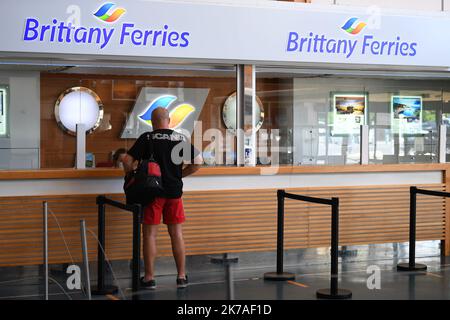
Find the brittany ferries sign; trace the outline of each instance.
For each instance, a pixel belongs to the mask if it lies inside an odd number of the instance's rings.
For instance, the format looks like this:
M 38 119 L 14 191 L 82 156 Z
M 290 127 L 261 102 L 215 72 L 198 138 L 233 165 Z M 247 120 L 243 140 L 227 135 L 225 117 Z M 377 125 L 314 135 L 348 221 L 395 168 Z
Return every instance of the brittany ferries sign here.
M 311 32 L 305 36 L 301 36 L 298 32 L 290 32 L 288 37 L 287 52 L 304 52 L 330 55 L 331 54 L 343 55 L 347 60 L 354 55 L 381 56 L 395 56 L 414 57 L 417 53 L 418 43 L 410 41 L 402 41 L 399 35 L 393 39 L 387 40 L 378 40 L 372 35 L 366 35 L 361 39 L 347 37 L 339 39 L 331 38 L 326 37 L 324 34 L 320 35 Z M 357 18 L 350 18 L 341 28 L 349 34 L 355 35 L 359 34 L 365 27 L 367 23 L 359 22 Z
M 123 47 L 136 46 L 161 47 L 187 47 L 189 44 L 189 32 L 180 32 L 173 30 L 166 24 L 160 28 L 142 29 L 138 27 L 133 23 L 124 23 L 118 28 L 108 25 L 114 23 L 127 11 L 123 8 L 115 8 L 114 3 L 105 3 L 98 8 L 92 15 L 106 23 L 103 27 L 91 27 L 77 26 L 70 22 L 60 21 L 55 18 L 49 23 L 42 23 L 36 18 L 26 18 L 25 27 L 23 37 L 23 42 L 36 42 L 57 43 L 69 45 L 72 44 L 98 46 L 99 49 L 103 49 L 109 45 L 111 41 L 116 40 L 117 44 Z M 107 13 L 112 10 L 111 14 Z
M 174 59 L 214 60 L 235 63 L 293 63 L 297 62 L 344 63 L 441 67 L 450 67 L 450 32 L 441 32 L 450 29 L 450 16 L 446 13 L 423 16 L 380 15 L 376 26 L 369 23 L 371 17 L 363 8 L 338 12 L 336 8 L 330 11 L 309 5 L 275 2 L 262 3 L 257 7 L 204 4 L 166 1 L 140 1 L 118 0 L 114 2 L 90 0 L 16 0 L 12 3 L 0 1 L 2 16 L 0 23 L 0 52 L 18 52 L 53 56 L 59 54 L 81 54 L 97 56 L 135 56 Z

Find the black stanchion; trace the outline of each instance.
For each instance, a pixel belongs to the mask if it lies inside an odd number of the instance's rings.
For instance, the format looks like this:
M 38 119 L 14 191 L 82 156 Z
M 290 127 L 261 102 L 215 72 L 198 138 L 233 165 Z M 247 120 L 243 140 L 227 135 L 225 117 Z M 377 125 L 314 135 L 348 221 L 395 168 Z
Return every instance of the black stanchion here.
M 270 272 L 264 274 L 264 279 L 274 281 L 280 281 L 295 280 L 295 274 L 289 273 L 283 271 L 284 247 L 284 199 L 286 195 L 285 190 L 278 190 L 277 193 L 277 268 L 276 272 Z
M 427 266 L 423 264 L 419 264 L 415 262 L 416 251 L 416 228 L 417 194 L 419 194 L 442 197 L 450 197 L 450 193 L 438 191 L 419 189 L 414 186 L 410 186 L 410 219 L 409 242 L 409 259 L 408 263 L 401 263 L 397 265 L 397 271 L 427 271 Z
M 97 281 L 97 287 L 92 288 L 92 294 L 99 295 L 112 294 L 118 291 L 118 286 L 105 285 L 105 269 L 106 263 L 104 250 L 105 246 L 105 206 L 110 205 L 133 213 L 133 243 L 132 274 L 132 291 L 135 292 L 139 290 L 140 262 L 141 227 L 140 222 L 141 224 L 142 208 L 139 204 L 128 205 L 109 199 L 104 196 L 98 196 L 96 201 L 98 206 L 98 253 L 97 268 L 98 272 Z
M 331 258 L 331 284 L 329 289 L 321 289 L 317 291 L 317 298 L 336 299 L 349 299 L 352 295 L 351 291 L 338 288 L 338 252 L 339 236 L 339 198 L 325 199 L 287 193 L 283 190 L 277 190 L 278 209 L 277 252 L 277 271 L 264 274 L 264 280 L 276 280 L 280 281 L 287 280 L 294 280 L 296 275 L 283 272 L 283 252 L 284 230 L 284 200 L 285 198 L 314 203 L 328 205 L 332 207 L 332 215 Z
M 136 293 L 139 289 L 140 265 L 140 256 L 141 234 L 141 205 L 135 204 L 133 212 L 133 247 L 132 270 L 132 291 Z
M 90 289 L 93 295 L 100 295 L 113 294 L 118 291 L 118 287 L 110 285 L 105 285 L 105 273 L 106 269 L 105 252 L 104 253 L 105 247 L 105 197 L 103 196 L 98 196 L 96 200 L 98 207 L 98 228 L 97 232 L 98 242 L 97 267 L 97 286 Z
M 331 271 L 330 288 L 322 289 L 317 290 L 316 294 L 318 298 L 327 299 L 348 299 L 352 297 L 352 291 L 345 289 L 338 289 L 338 279 L 339 275 L 338 264 L 338 254 L 339 232 L 339 198 L 331 198 L 332 212 L 332 219 L 331 223 L 332 227 L 331 244 Z

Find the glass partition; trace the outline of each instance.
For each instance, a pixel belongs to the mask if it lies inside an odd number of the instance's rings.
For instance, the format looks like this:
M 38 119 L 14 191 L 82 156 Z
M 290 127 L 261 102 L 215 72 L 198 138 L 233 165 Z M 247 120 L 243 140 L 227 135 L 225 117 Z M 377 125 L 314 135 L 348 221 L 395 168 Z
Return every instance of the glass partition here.
M 438 161 L 438 132 L 442 107 L 442 83 L 438 81 L 402 80 L 387 81 L 375 83 L 369 88 L 373 93 L 373 101 L 371 101 L 369 113 L 370 118 L 369 125 L 369 145 L 370 163 L 388 164 L 393 163 L 433 163 Z
M 0 64 L 1 122 L 5 132 L 0 135 L 0 169 L 75 168 L 76 142 L 73 125 L 79 122 L 87 122 L 86 155 L 86 167 L 115 167 L 121 165 L 117 160 L 134 142 L 141 133 L 152 130 L 150 115 L 152 107 L 161 106 L 168 108 L 173 120 L 172 127 L 190 135 L 197 148 L 202 150 L 206 166 L 236 166 L 235 126 L 236 108 L 236 67 L 229 65 L 143 65 L 132 67 L 90 66 L 69 65 L 65 67 L 48 65 L 4 65 Z M 433 78 L 379 75 L 356 75 L 348 71 L 339 75 L 327 72 L 265 67 L 256 67 L 256 92 L 257 118 L 253 119 L 257 125 L 256 142 L 256 165 L 270 165 L 277 154 L 276 165 L 347 165 L 360 163 L 360 125 L 369 125 L 369 163 L 376 164 L 403 163 L 433 163 L 438 161 L 438 130 L 441 123 L 450 125 L 450 82 Z M 94 113 L 86 112 L 91 107 Z
M 0 135 L 0 169 L 74 168 L 76 159 L 76 124 L 83 123 L 87 131 L 86 142 L 86 167 L 118 167 L 122 164 L 117 160 L 131 147 L 139 135 L 152 129 L 150 116 L 153 108 L 160 106 L 168 109 L 171 117 L 171 128 L 189 136 L 198 149 L 202 150 L 206 166 L 235 165 L 236 156 L 234 135 L 229 132 L 223 113 L 225 103 L 236 91 L 236 75 L 235 66 L 204 65 L 200 66 L 144 65 L 133 67 L 88 66 L 70 65 L 64 67 L 48 65 L 7 66 L 0 63 L 0 93 L 10 92 L 8 99 L 2 99 L 2 110 L 8 111 L 11 119 L 9 135 Z
M 264 128 L 271 130 L 279 129 L 282 133 L 280 142 L 288 151 L 282 158 L 281 164 L 308 165 L 343 165 L 360 163 L 360 126 L 366 124 L 369 128 L 369 163 L 374 164 L 405 163 L 433 163 L 438 161 L 438 132 L 441 121 L 450 123 L 450 110 L 447 93 L 450 82 L 440 80 L 405 77 L 371 76 L 357 76 L 353 75 L 343 76 L 316 73 L 308 74 L 304 71 L 295 73 L 291 70 L 273 71 L 278 69 L 259 67 L 257 71 L 257 96 L 261 98 L 264 108 L 277 104 L 279 109 L 277 114 L 267 116 Z M 267 87 L 262 84 L 269 82 L 274 83 L 283 83 L 283 87 L 277 86 Z

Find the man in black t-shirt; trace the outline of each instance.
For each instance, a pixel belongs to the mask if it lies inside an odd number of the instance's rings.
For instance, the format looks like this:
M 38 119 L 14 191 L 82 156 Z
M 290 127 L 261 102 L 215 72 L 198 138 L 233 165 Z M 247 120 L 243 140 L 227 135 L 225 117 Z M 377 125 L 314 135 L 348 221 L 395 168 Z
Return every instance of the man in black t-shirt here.
M 141 288 L 156 289 L 156 282 L 154 278 L 154 261 L 156 257 L 156 238 L 158 226 L 162 218 L 167 227 L 171 240 L 173 253 L 178 271 L 177 282 L 177 288 L 183 288 L 187 286 L 187 278 L 185 270 L 185 246 L 182 231 L 182 223 L 186 220 L 182 200 L 182 190 L 183 184 L 182 179 L 198 170 L 203 161 L 199 151 L 193 147 L 184 135 L 169 129 L 170 120 L 168 111 L 163 108 L 156 108 L 152 113 L 152 121 L 153 131 L 142 134 L 128 152 L 123 161 L 125 173 L 129 172 L 135 168 L 135 161 L 148 158 L 152 155 L 161 167 L 163 194 L 144 208 L 143 231 L 143 248 L 145 268 L 145 275 L 141 280 Z

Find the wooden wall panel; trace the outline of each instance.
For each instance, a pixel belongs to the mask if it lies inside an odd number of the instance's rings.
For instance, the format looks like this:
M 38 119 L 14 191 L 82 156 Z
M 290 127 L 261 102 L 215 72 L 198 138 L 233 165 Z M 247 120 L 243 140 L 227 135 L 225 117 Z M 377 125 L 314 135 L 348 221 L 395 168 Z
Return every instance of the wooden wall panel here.
M 51 212 L 49 219 L 50 241 L 50 263 L 61 263 L 81 260 L 79 224 L 80 219 L 86 219 L 88 230 L 88 243 L 91 261 L 96 261 L 97 208 L 94 195 L 76 195 L 78 196 L 0 197 L 0 266 L 42 264 L 42 201 L 48 201 Z M 268 251 L 276 249 L 276 189 L 252 190 L 186 192 L 184 197 L 187 219 L 184 230 L 188 254 L 213 254 L 227 252 Z M 409 186 L 372 186 L 364 187 L 287 189 L 287 191 L 306 195 L 329 198 L 334 195 L 340 198 L 340 245 L 398 242 L 408 241 L 409 222 Z M 285 245 L 287 249 L 330 246 L 330 207 L 314 204 L 308 204 L 286 199 L 285 234 Z M 107 207 L 107 255 L 111 260 L 131 258 L 132 221 L 130 213 Z M 445 238 L 445 201 L 440 198 L 418 195 L 418 219 L 417 232 L 418 240 L 441 240 Z M 170 241 L 164 226 L 160 226 L 158 240 L 159 255 L 171 255 Z M 445 184 L 420 186 L 428 189 L 445 191 Z M 114 199 L 122 201 L 123 195 L 109 195 Z M 65 245 L 59 227 L 64 233 Z M 59 225 L 55 222 L 53 215 L 57 217 Z
M 134 143 L 134 139 L 120 139 L 120 135 L 126 120 L 127 114 L 131 111 L 141 87 L 164 87 L 209 88 L 210 91 L 199 119 L 204 122 L 205 130 L 211 127 L 220 128 L 224 127 L 220 117 L 220 110 L 227 96 L 235 91 L 235 78 L 175 77 L 123 76 L 106 75 L 50 74 L 42 73 L 41 78 L 41 168 L 69 168 L 74 166 L 75 152 L 75 138 L 63 132 L 57 125 L 53 112 L 55 103 L 61 92 L 73 86 L 85 86 L 95 91 L 104 103 L 105 121 L 95 132 L 87 137 L 87 151 L 95 153 L 97 162 L 106 162 L 111 152 L 119 148 L 129 148 Z
M 210 91 L 199 118 L 202 122 L 203 132 L 212 127 L 221 130 L 224 135 L 226 129 L 223 122 L 221 110 L 226 98 L 236 90 L 236 80 L 233 76 L 228 78 L 210 77 L 190 77 L 128 76 L 73 74 L 61 74 L 41 73 L 41 168 L 74 168 L 76 145 L 76 138 L 63 132 L 57 125 L 54 114 L 54 106 L 59 95 L 67 89 L 74 86 L 82 86 L 90 88 L 98 94 L 104 105 L 105 118 L 100 127 L 92 134 L 87 137 L 86 143 L 87 151 L 95 154 L 97 162 L 107 162 L 112 151 L 122 148 L 130 148 L 134 142 L 134 139 L 120 139 L 121 132 L 125 123 L 127 115 L 131 111 L 141 87 L 188 88 L 208 88 Z M 292 99 L 284 103 L 279 101 L 280 90 L 292 88 L 292 80 L 272 79 L 260 79 L 258 83 L 258 91 L 268 92 L 268 95 L 261 95 L 261 99 L 265 107 L 266 117 L 264 125 L 269 127 L 280 128 L 275 119 L 292 119 L 288 116 L 278 116 L 280 112 L 283 114 L 289 111 L 292 104 Z M 210 142 L 204 140 L 203 147 L 207 146 Z M 286 121 L 282 127 L 286 126 Z

